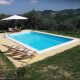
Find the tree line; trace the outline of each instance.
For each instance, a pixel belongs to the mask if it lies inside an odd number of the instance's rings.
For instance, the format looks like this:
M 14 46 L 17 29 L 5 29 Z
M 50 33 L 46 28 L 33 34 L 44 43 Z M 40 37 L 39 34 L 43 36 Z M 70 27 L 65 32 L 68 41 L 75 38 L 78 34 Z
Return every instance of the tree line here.
M 75 32 L 79 33 L 80 31 L 80 9 L 68 9 L 60 11 L 45 10 L 43 11 L 37 11 L 33 9 L 32 11 L 22 14 L 22 16 L 27 17 L 28 17 L 28 20 L 24 21 L 26 20 L 18 20 L 14 21 L 16 20 L 6 21 L 0 21 L 0 30 L 7 30 L 9 26 L 10 27 L 14 27 L 16 24 L 19 28 L 21 25 L 22 29 L 31 29 L 42 30 L 57 31 L 73 32 Z M 1 14 L 0 15 L 0 20 L 9 16 L 11 15 Z

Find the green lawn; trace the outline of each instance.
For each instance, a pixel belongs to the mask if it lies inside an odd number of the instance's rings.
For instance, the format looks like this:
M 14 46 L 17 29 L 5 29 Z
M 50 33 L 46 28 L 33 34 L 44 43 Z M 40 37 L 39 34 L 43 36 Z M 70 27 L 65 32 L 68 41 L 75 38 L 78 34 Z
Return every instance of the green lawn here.
M 0 51 L 0 80 L 3 78 L 7 77 L 11 77 L 12 75 L 9 74 L 12 73 L 12 71 L 16 68 L 10 60 Z
M 39 31 L 46 32 L 55 34 L 68 36 L 79 38 L 80 38 L 80 33 L 73 32 L 69 32 L 57 31 L 51 31 L 45 30 L 41 30 Z

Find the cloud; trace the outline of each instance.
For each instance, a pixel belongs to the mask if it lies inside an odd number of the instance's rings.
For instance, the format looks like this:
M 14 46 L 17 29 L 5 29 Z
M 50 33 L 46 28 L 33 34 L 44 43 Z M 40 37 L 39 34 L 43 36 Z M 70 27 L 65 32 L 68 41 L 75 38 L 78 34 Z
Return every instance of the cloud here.
M 34 4 L 38 2 L 38 0 L 31 0 L 31 4 L 32 3 Z
M 11 4 L 13 0 L 0 0 L 0 5 L 10 5 Z

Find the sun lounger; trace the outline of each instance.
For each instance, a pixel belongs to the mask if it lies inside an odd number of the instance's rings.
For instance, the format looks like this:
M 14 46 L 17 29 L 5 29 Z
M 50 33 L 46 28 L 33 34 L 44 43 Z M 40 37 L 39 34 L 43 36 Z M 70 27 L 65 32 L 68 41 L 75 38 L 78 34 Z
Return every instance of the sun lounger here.
M 30 59 L 34 57 L 36 52 L 37 51 L 32 51 L 27 48 L 21 48 L 17 46 L 9 46 L 2 44 L 4 46 L 8 48 L 8 49 L 5 53 L 7 54 L 5 55 L 12 56 L 13 56 L 14 59 L 23 59 L 26 55 L 28 59 L 29 57 Z M 14 56 L 17 55 L 18 54 L 18 56 Z
M 11 28 L 8 28 L 9 33 L 10 32 L 14 32 L 15 31 Z
M 6 55 L 10 56 L 14 56 L 22 54 L 24 54 L 25 50 L 26 52 L 30 49 L 24 48 L 20 48 L 16 49 L 12 49 L 11 52 L 13 53 L 7 53 Z
M 21 52 L 22 53 L 18 53 L 20 54 L 16 56 L 13 56 L 14 59 L 18 59 L 23 57 L 27 55 L 28 54 L 25 54 Z
M 27 53 L 28 52 L 23 51 L 19 52 L 19 55 L 15 56 L 12 57 L 15 59 L 21 59 L 25 57 L 26 55 L 27 57 Z
M 18 52 L 24 52 L 30 50 L 27 48 L 20 48 L 19 47 Z
M 21 31 L 21 27 L 19 28 L 16 26 L 13 28 L 15 32 L 20 32 Z
M 16 51 L 12 52 L 10 52 L 5 54 L 5 55 L 10 56 L 12 56 L 16 54 Z
M 31 51 L 28 51 L 27 55 L 31 57 L 32 55 L 33 57 L 36 53 L 36 51 L 29 50 Z
M 12 52 L 16 51 L 19 47 L 20 46 L 12 45 L 14 46 L 10 46 L 2 44 L 1 45 L 6 47 L 7 48 L 8 48 L 7 52 L 6 50 L 5 53 L 9 52 L 13 51 Z
M 15 48 L 19 46 L 14 45 L 10 46 L 3 44 L 0 45 L 7 47 L 8 48 Z
M 35 55 L 36 51 L 32 51 L 30 50 L 28 51 L 26 53 L 26 51 L 19 53 L 21 54 L 17 56 L 13 56 L 13 59 L 17 59 L 20 60 L 25 58 L 23 57 L 28 58 L 33 59 L 31 58 L 35 57 Z

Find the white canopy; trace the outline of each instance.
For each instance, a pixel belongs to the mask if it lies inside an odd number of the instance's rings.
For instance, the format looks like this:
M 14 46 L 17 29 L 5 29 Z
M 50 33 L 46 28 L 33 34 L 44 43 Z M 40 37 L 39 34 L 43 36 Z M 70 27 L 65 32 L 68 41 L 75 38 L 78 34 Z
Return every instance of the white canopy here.
M 12 15 L 14 16 L 11 16 L 7 18 L 1 19 L 4 20 L 14 20 L 12 19 L 16 20 L 14 19 L 23 20 L 27 20 L 28 18 L 16 15 Z

